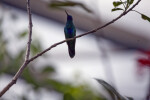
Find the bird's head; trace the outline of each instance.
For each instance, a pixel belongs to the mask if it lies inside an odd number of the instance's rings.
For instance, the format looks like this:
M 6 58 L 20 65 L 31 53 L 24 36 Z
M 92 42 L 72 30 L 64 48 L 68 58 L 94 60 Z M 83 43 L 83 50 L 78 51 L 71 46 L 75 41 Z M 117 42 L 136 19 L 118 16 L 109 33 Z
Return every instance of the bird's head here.
M 65 11 L 67 15 L 67 20 L 72 21 L 73 20 L 72 16 L 68 14 L 66 10 Z

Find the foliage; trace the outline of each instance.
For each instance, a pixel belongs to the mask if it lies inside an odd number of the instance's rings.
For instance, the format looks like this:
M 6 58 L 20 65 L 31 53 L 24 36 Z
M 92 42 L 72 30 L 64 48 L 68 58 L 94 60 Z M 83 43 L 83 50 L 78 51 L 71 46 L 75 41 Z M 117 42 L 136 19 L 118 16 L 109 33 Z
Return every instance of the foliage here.
M 133 100 L 133 98 L 129 97 L 125 97 L 120 94 L 115 88 L 103 80 L 99 79 L 96 79 L 98 82 L 100 84 L 105 88 L 111 97 L 112 100 Z
M 119 10 L 121 9 L 125 11 L 133 4 L 134 0 L 126 0 L 126 1 L 122 2 L 122 0 L 116 1 L 113 2 L 113 6 L 116 8 L 113 8 L 113 9 L 119 9 Z M 118 8 L 120 5 L 123 5 L 124 8 Z M 113 12 L 114 10 L 112 10 Z M 115 11 L 117 11 L 115 10 Z
M 147 16 L 143 14 L 141 14 L 142 19 L 145 20 L 149 21 L 150 23 L 150 18 Z
M 127 0 L 123 2 L 121 1 L 123 0 L 118 0 L 120 1 L 114 1 L 113 4 L 114 8 L 110 11 L 113 11 L 111 12 L 121 10 L 123 11 L 126 11 L 134 2 L 134 0 Z M 139 12 L 135 10 L 131 10 L 133 11 L 139 14 L 140 14 L 142 19 L 150 22 L 150 17 L 146 16 L 146 15 Z M 120 7 L 122 4 L 124 8 L 120 8 Z
M 65 7 L 72 6 L 70 7 L 74 6 L 78 6 L 85 10 L 86 11 L 90 13 L 92 13 L 92 11 L 87 7 L 83 4 L 78 2 L 72 1 L 62 1 L 54 0 L 56 1 L 51 1 L 49 4 L 50 7 L 55 8 Z

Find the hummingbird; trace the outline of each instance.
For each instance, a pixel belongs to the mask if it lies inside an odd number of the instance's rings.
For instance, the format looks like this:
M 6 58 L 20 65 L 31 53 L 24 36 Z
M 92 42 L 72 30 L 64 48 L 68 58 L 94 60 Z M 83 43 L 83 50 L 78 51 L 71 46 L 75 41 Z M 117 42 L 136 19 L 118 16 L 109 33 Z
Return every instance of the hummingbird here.
M 65 11 L 67 16 L 67 19 L 66 24 L 64 30 L 66 40 L 67 39 L 72 38 L 76 36 L 76 29 L 73 23 L 73 17 L 67 13 L 66 9 Z M 72 40 L 67 42 L 69 55 L 72 59 L 75 55 L 75 47 L 76 39 Z

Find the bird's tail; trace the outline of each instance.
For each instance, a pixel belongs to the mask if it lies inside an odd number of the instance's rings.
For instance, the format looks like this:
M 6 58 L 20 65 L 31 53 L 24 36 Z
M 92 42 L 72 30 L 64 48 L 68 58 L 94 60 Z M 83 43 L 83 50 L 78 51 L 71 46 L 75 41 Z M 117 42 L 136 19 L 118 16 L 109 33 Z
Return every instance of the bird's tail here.
M 69 55 L 72 59 L 75 55 L 75 49 L 73 48 L 68 47 Z
M 72 59 L 75 55 L 75 41 L 70 41 L 66 44 L 68 44 L 68 49 L 69 55 Z

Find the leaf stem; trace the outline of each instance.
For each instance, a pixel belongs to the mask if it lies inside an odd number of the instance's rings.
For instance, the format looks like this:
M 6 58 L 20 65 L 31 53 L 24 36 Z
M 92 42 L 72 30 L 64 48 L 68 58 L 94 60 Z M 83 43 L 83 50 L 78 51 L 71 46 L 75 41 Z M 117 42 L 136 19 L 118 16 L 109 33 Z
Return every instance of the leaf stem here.
M 122 2 L 124 7 L 125 9 L 126 7 L 123 1 L 121 0 L 119 1 Z
M 135 12 L 142 15 L 142 13 L 139 13 L 141 12 L 134 10 L 130 10 Z

